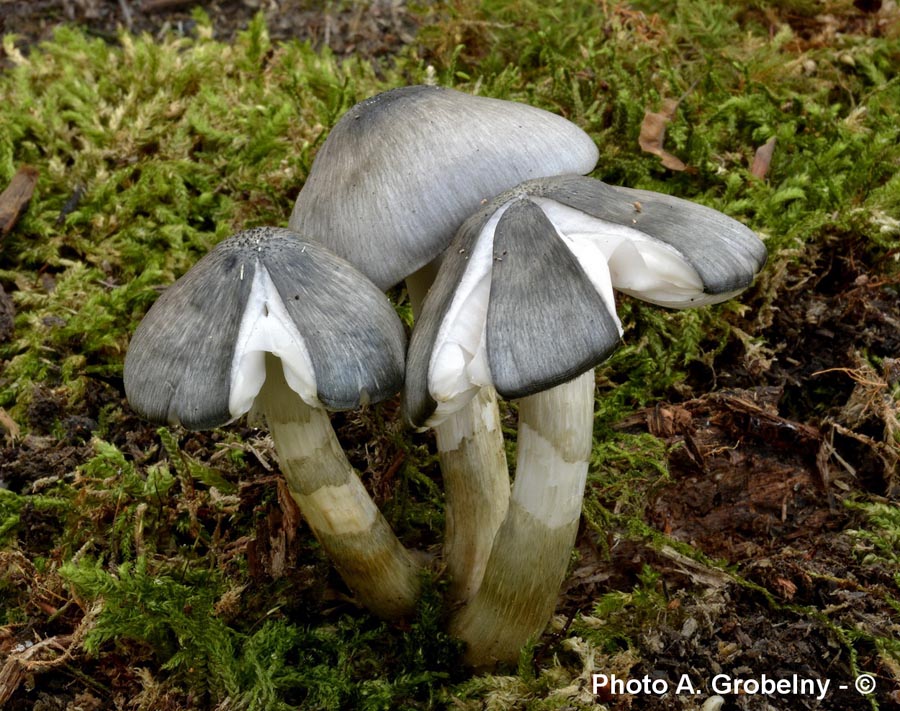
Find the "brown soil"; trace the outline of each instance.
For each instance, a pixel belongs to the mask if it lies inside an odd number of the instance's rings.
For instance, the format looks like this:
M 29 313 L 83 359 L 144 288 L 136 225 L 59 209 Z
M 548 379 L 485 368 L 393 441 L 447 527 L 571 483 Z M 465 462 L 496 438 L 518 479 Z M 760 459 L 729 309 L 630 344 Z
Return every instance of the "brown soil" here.
M 821 255 L 817 279 L 797 274 L 794 297 L 769 314 L 769 332 L 781 334 L 775 353 L 723 352 L 707 371 L 692 373 L 691 391 L 704 394 L 714 382 L 718 391 L 676 404 L 662 403 L 622 424 L 625 429 L 654 433 L 669 445 L 670 483 L 654 492 L 646 507 L 648 524 L 733 570 L 740 582 L 669 549 L 659 550 L 632 542 L 610 545 L 585 528 L 579 539 L 579 563 L 564 591 L 559 610 L 568 615 L 590 611 L 596 599 L 611 590 L 632 590 L 646 565 L 661 574 L 671 595 L 666 617 L 647 625 L 640 641 L 640 663 L 628 675 L 660 677 L 675 683 L 686 672 L 700 684 L 709 670 L 721 669 L 733 676 L 798 676 L 852 682 L 851 662 L 835 628 L 858 629 L 883 638 L 898 635 L 897 614 L 885 601 L 896 595 L 896 572 L 861 562 L 864 552 L 849 532 L 863 523 L 841 501 L 851 489 L 888 502 L 900 500 L 900 461 L 882 444 L 885 429 L 897 426 L 896 404 L 885 396 L 900 378 L 900 304 L 897 285 L 883 281 L 880 267 L 856 252 L 851 239 L 834 255 Z M 0 0 L 0 33 L 18 33 L 21 46 L 49 38 L 60 23 L 77 23 L 102 37 L 113 37 L 119 28 L 153 34 L 192 31 L 192 7 L 202 7 L 210 16 L 216 37 L 231 38 L 258 12 L 264 12 L 273 39 L 301 38 L 339 53 L 379 57 L 412 40 L 416 22 L 401 3 L 373 2 L 370 6 L 324 12 L 304 0 L 229 0 L 193 3 L 174 0 L 36 0 L 28 3 Z M 42 479 L 65 478 L 90 456 L 87 441 L 106 404 L 122 400 L 117 385 L 99 382 L 90 397 L 74 409 L 50 389 L 35 391 L 28 417 L 32 433 L 18 444 L 0 449 L 0 478 L 15 491 Z M 252 577 L 266 580 L 289 575 L 297 590 L 321 589 L 294 553 L 292 507 L 288 504 L 259 521 L 254 541 L 242 542 Z M 50 512 L 31 509 L 22 512 L 25 523 L 20 552 L 5 554 L 0 564 L 21 572 L 23 582 L 36 579 L 29 558 L 44 555 L 62 526 Z M 20 691 L 7 708 L 100 708 L 87 688 L 77 693 L 67 687 L 72 677 L 47 673 L 40 691 Z M 760 696 L 736 697 L 736 709 L 852 709 L 865 704 L 852 688 L 832 691 L 823 702 L 809 696 L 775 700 Z M 874 673 L 880 684 L 875 696 L 881 709 L 900 708 L 896 677 L 875 650 L 858 644 L 857 667 Z M 110 440 L 129 456 L 141 461 L 154 440 L 152 428 L 131 417 L 111 429 Z M 614 709 L 697 708 L 690 697 L 660 699 L 644 695 L 601 699 Z M 272 481 L 261 460 L 255 480 L 240 485 L 240 510 L 254 510 Z M 134 674 L 140 660 L 120 659 L 118 668 L 97 671 L 115 689 L 138 687 Z M 34 589 L 28 604 L 52 612 L 64 595 L 50 584 Z M 202 460 L 215 449 L 209 435 L 195 434 L 180 444 Z M 53 623 L 63 636 L 77 633 L 77 619 L 61 611 Z M 8 337 L 7 297 L 0 290 L 0 340 Z M 863 363 L 862 351 L 883 359 L 882 373 Z M 374 470 L 392 471 L 390 451 Z M 93 661 L 83 660 L 82 676 L 91 677 Z M 831 402 L 820 401 L 822 391 L 833 393 Z M 829 617 L 807 613 L 828 608 Z
M 328 46 L 335 54 L 374 57 L 389 54 L 413 38 L 417 22 L 402 3 L 377 0 L 369 3 L 348 3 L 351 7 L 311 0 L 223 0 L 219 1 L 163 0 L 35 0 L 27 2 L 0 0 L 0 34 L 16 33 L 24 45 L 48 39 L 59 24 L 78 24 L 97 36 L 113 39 L 120 29 L 159 36 L 167 32 L 190 34 L 196 24 L 191 12 L 200 8 L 210 17 L 215 38 L 227 40 L 245 28 L 257 13 L 263 13 L 273 40 L 299 39 L 309 41 L 316 47 Z

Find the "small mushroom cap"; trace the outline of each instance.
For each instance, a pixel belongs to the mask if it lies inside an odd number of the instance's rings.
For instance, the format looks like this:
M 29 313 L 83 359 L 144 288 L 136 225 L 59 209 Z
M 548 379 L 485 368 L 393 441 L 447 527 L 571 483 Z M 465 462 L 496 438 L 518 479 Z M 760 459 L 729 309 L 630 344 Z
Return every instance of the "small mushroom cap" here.
M 385 92 L 357 104 L 340 119 L 320 149 L 307 180 L 298 197 L 289 224 L 291 228 L 322 243 L 364 272 L 381 288 L 385 290 L 437 257 L 448 245 L 459 226 L 486 201 L 528 179 L 551 175 L 591 172 L 599 157 L 598 149 L 588 135 L 576 125 L 559 116 L 525 104 L 469 95 L 450 89 L 428 86 L 411 86 Z
M 161 295 L 135 331 L 126 356 L 124 372 L 126 395 L 133 409 L 151 421 L 182 424 L 196 430 L 222 425 L 248 411 L 265 378 L 265 352 L 280 357 L 288 384 L 310 405 L 345 410 L 394 395 L 403 381 L 405 337 L 401 322 L 382 292 L 345 260 L 285 229 L 263 227 L 244 231 L 223 241 Z
M 724 301 L 748 287 L 765 262 L 767 252 L 758 237 L 745 226 L 713 209 L 661 194 L 610 186 L 582 176 L 561 176 L 525 182 L 496 199 L 464 223 L 445 256 L 433 286 L 426 299 L 410 343 L 404 398 L 406 417 L 414 425 L 433 425 L 463 405 L 479 388 L 490 384 L 505 398 L 523 397 L 568 381 L 603 361 L 619 344 L 622 332 L 615 308 L 613 288 L 666 307 L 685 308 Z

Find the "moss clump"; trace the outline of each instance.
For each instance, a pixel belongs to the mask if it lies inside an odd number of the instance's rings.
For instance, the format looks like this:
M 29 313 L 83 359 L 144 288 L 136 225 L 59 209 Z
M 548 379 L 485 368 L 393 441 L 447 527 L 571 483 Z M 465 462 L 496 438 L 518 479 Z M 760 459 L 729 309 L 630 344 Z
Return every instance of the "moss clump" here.
M 282 224 L 327 126 L 358 97 L 382 88 L 368 64 L 338 61 L 300 44 L 273 48 L 259 18 L 230 47 L 212 40 L 208 24 L 200 23 L 197 38 L 172 38 L 161 42 L 122 34 L 116 46 L 61 27 L 53 40 L 22 56 L 8 36 L 4 48 L 16 66 L 4 75 L 0 95 L 6 108 L 0 134 L 0 183 L 5 184 L 22 162 L 38 166 L 41 174 L 29 212 L 5 244 L 6 259 L 0 280 L 15 287 L 17 339 L 3 348 L 8 381 L 0 391 L 0 407 L 23 406 L 29 397 L 27 383 L 40 381 L 72 388 L 73 399 L 97 377 L 119 377 L 128 334 L 158 294 L 158 288 L 177 278 L 224 236 L 255 224 Z
M 672 314 L 622 299 L 626 345 L 601 368 L 590 487 L 586 500 L 586 538 L 599 536 L 598 559 L 610 554 L 603 541 L 660 550 L 669 545 L 700 566 L 710 566 L 701 551 L 670 539 L 646 521 L 646 501 L 667 479 L 667 448 L 658 438 L 621 429 L 622 420 L 653 401 L 690 398 L 721 382 L 791 384 L 809 374 L 789 369 L 799 322 L 813 328 L 823 301 L 841 308 L 845 276 L 896 300 L 900 242 L 900 38 L 846 3 L 831 3 L 826 17 L 804 0 L 785 5 L 720 1 L 621 4 L 579 0 L 549 5 L 529 0 L 460 0 L 423 9 L 425 28 L 403 52 L 378 64 L 337 58 L 299 43 L 273 44 L 259 18 L 232 43 L 218 42 L 201 14 L 194 37 L 154 39 L 123 34 L 109 44 L 67 27 L 25 54 L 7 36 L 3 48 L 11 68 L 0 74 L 0 186 L 24 163 L 41 171 L 27 215 L 3 241 L 0 282 L 16 304 L 15 338 L 1 345 L 0 409 L 19 427 L 3 447 L 0 475 L 16 488 L 0 491 L 0 586 L 3 626 L 44 638 L 81 629 L 71 652 L 90 674 L 62 664 L 44 671 L 40 685 L 64 695 L 73 687 L 104 701 L 118 694 L 143 708 L 590 708 L 590 669 L 627 670 L 654 653 L 640 634 L 667 623 L 664 566 L 655 558 L 620 592 L 604 588 L 571 607 L 604 617 L 598 633 L 590 616 L 574 622 L 551 653 L 538 640 L 516 674 L 471 676 L 457 665 L 459 648 L 444 635 L 440 579 L 429 584 L 418 617 L 403 629 L 388 628 L 355 609 L 302 525 L 283 510 L 266 438 L 242 424 L 203 435 L 149 428 L 129 414 L 121 390 L 122 360 L 128 337 L 158 293 L 229 233 L 258 224 L 284 225 L 320 142 L 344 110 L 362 98 L 397 85 L 426 81 L 545 107 L 579 122 L 600 145 L 599 179 L 697 200 L 746 222 L 763 235 L 771 252 L 767 272 L 738 305 Z M 434 544 L 443 524 L 431 441 L 391 426 L 391 406 L 340 423 L 347 444 L 405 542 L 424 548 Z M 773 630 L 797 619 L 827 633 L 857 669 L 889 669 L 900 655 L 888 629 L 854 627 L 854 620 L 809 604 L 785 605 L 764 585 L 732 571 L 718 574 L 735 596 L 763 608 Z M 894 569 L 895 521 L 858 480 L 851 483 L 869 522 L 854 532 L 860 570 Z M 679 100 L 665 143 L 689 168 L 674 174 L 637 146 L 644 114 L 667 99 Z M 814 426 L 847 394 L 827 382 L 796 398 L 795 415 Z M 894 574 L 865 590 L 873 610 L 896 609 L 898 579 Z M 764 180 L 748 172 L 755 150 L 773 137 L 778 143 Z M 887 371 L 896 337 L 865 345 Z M 822 295 L 788 325 L 783 319 L 812 290 Z M 54 408 L 37 417 L 39 392 L 53 392 Z M 896 436 L 872 431 L 867 436 L 896 451 Z M 36 699 L 23 686 L 15 700 L 30 705 Z M 848 575 L 830 583 L 842 590 L 856 583 Z M 69 418 L 87 423 L 75 437 Z M 896 388 L 882 393 L 895 406 Z
M 871 502 L 867 503 L 855 502 L 847 502 L 849 507 L 863 514 L 865 518 L 865 527 L 849 533 L 859 541 L 858 553 L 862 556 L 862 564 L 880 566 L 892 573 L 898 591 L 900 591 L 900 510 L 896 507 L 883 503 Z M 892 602 L 900 613 L 900 598 Z
M 173 686 L 182 688 L 201 706 L 222 704 L 241 709 L 288 709 L 292 708 L 341 709 L 351 706 L 362 709 L 429 708 L 440 685 L 452 678 L 457 649 L 435 623 L 441 607 L 431 593 L 426 593 L 419 616 L 402 639 L 390 633 L 383 624 L 361 619 L 341 618 L 334 624 L 305 628 L 271 614 L 250 621 L 233 619 L 244 588 L 230 588 L 220 571 L 189 566 L 170 567 L 168 563 L 141 558 L 112 570 L 101 560 L 66 563 L 59 572 L 76 593 L 98 606 L 82 644 L 88 655 L 111 649 L 126 655 L 152 655 Z

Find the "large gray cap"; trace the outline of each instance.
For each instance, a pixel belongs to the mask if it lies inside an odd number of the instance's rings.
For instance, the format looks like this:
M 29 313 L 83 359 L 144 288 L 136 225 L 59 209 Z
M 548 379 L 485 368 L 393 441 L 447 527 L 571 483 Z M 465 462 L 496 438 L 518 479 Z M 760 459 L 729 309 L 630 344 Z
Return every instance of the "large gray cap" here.
M 523 397 L 569 380 L 601 362 L 618 346 L 621 335 L 612 289 L 618 289 L 662 305 L 680 308 L 724 301 L 749 286 L 766 259 L 766 249 L 753 231 L 716 210 L 662 194 L 614 187 L 582 176 L 560 176 L 529 181 L 500 196 L 465 222 L 448 249 L 433 286 L 426 299 L 410 343 L 404 397 L 405 417 L 416 426 L 441 420 L 481 386 L 492 384 L 504 398 Z
M 307 180 L 298 197 L 289 224 L 292 229 L 321 242 L 365 273 L 384 290 L 433 260 L 446 248 L 460 224 L 488 200 L 527 179 L 564 174 L 586 174 L 594 168 L 600 153 L 586 132 L 562 117 L 525 104 L 469 95 L 450 89 L 428 86 L 410 86 L 383 93 L 357 104 L 341 118 L 320 149 Z
M 289 369 L 313 385 L 309 397 L 330 409 L 348 409 L 394 395 L 402 386 L 405 343 L 404 328 L 383 293 L 345 260 L 283 228 L 257 228 L 236 234 L 220 243 L 160 296 L 136 330 L 126 356 L 124 372 L 126 395 L 133 409 L 151 421 L 183 424 L 193 430 L 219 426 L 245 413 L 256 391 L 244 398 L 244 405 L 236 406 L 234 389 L 249 361 L 262 364 L 265 349 L 280 356 L 287 376 Z M 298 350 L 305 356 L 298 362 L 289 362 Z M 265 374 L 255 373 L 257 391 Z

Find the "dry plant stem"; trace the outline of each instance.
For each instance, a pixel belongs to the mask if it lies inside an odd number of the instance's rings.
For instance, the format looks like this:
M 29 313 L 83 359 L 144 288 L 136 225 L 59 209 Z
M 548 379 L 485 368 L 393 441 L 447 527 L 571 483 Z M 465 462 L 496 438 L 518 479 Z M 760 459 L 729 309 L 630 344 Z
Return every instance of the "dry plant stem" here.
M 345 582 L 353 591 L 361 604 L 383 619 L 394 619 L 414 612 L 419 590 L 419 567 L 408 550 L 402 545 L 364 487 L 344 454 L 325 410 L 309 407 L 286 383 L 279 360 L 267 355 L 266 379 L 255 405 L 266 418 L 288 487 L 304 518 Z
M 478 590 L 496 533 L 507 512 L 510 486 L 497 397 L 493 388 L 483 388 L 469 403 L 434 428 L 445 490 L 446 512 L 444 556 L 450 581 L 449 594 L 452 600 L 466 600 Z M 406 279 L 406 284 L 415 317 L 419 315 L 424 298 L 437 270 L 434 261 Z
M 477 667 L 516 661 L 523 646 L 542 632 L 553 613 L 577 532 L 592 440 L 594 378 L 592 370 L 574 380 L 520 400 L 517 467 L 508 513 L 496 536 L 481 586 L 475 596 L 451 622 L 451 633 L 467 643 L 466 662 Z

